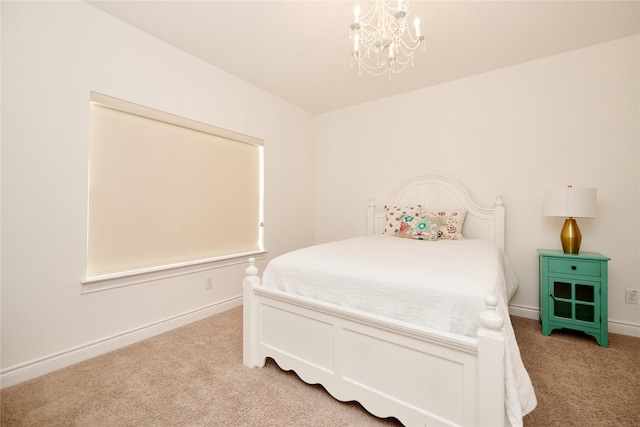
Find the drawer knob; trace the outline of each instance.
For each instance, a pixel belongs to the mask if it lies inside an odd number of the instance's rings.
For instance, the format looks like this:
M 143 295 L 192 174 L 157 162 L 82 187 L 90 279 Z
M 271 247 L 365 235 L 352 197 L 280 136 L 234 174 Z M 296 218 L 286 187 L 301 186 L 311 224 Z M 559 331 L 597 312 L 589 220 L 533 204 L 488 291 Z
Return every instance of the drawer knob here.
M 578 268 L 575 266 L 571 266 L 572 271 L 573 270 L 576 270 Z

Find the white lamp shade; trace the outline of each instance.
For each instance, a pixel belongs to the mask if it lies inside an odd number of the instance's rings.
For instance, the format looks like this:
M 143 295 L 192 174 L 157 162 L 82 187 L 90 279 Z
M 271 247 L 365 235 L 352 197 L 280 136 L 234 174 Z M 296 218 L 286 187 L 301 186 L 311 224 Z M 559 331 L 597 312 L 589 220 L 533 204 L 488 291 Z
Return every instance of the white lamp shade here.
M 596 217 L 597 188 L 578 188 L 568 187 L 561 189 L 549 189 L 546 193 L 544 203 L 544 216 L 573 217 Z

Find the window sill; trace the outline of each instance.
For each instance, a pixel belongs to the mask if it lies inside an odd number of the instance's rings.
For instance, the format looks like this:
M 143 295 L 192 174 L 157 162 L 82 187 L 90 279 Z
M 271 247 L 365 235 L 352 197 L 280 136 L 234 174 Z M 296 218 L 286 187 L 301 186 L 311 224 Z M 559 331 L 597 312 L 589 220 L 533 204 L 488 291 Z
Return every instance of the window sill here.
M 82 287 L 81 294 L 86 294 L 158 280 L 189 274 L 241 264 L 248 264 L 248 259 L 252 257 L 258 260 L 265 259 L 267 251 L 259 251 L 195 261 L 193 262 L 168 265 L 146 269 L 88 277 L 81 283 Z

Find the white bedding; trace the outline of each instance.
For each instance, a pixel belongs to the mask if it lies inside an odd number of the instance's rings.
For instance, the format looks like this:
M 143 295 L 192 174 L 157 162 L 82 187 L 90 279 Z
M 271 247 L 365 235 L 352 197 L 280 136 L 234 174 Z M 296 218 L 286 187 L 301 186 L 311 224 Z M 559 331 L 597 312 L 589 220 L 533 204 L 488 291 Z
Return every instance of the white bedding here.
M 518 283 L 511 283 L 507 293 L 501 250 L 494 244 L 484 240 L 440 241 L 423 241 L 393 237 L 383 234 L 360 237 L 305 248 L 280 256 L 270 262 L 263 275 L 263 286 L 277 289 L 399 320 L 474 337 L 477 331 L 477 316 L 484 307 L 484 297 L 504 288 L 505 293 L 513 294 Z
M 535 408 L 536 400 L 528 374 L 523 366 L 508 314 L 508 300 L 517 288 L 517 281 L 504 254 L 495 243 L 482 240 L 451 240 L 423 241 L 399 238 L 383 234 L 359 237 L 313 246 L 288 253 L 271 260 L 263 274 L 262 285 L 267 288 L 276 289 L 399 320 L 473 337 L 477 335 L 478 315 L 484 308 L 484 298 L 491 293 L 498 298 L 498 311 L 505 320 L 505 389 L 507 417 L 512 425 L 522 425 L 522 416 Z

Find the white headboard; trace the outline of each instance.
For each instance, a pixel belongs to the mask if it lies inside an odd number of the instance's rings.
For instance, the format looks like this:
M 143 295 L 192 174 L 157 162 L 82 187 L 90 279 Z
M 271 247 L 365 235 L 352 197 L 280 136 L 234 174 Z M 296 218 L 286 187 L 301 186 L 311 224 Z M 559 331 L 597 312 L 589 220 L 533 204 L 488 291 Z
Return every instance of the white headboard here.
M 401 184 L 394 192 L 385 205 L 377 208 L 373 199 L 370 203 L 368 211 L 368 234 L 379 234 L 384 232 L 385 224 L 385 206 L 403 206 L 419 204 L 426 210 L 444 210 L 465 209 L 467 213 L 463 227 L 463 236 L 468 239 L 482 239 L 496 242 L 505 251 L 505 211 L 502 199 L 498 195 L 494 208 L 482 208 L 472 201 L 465 188 L 456 181 L 446 176 L 431 175 L 413 178 Z

